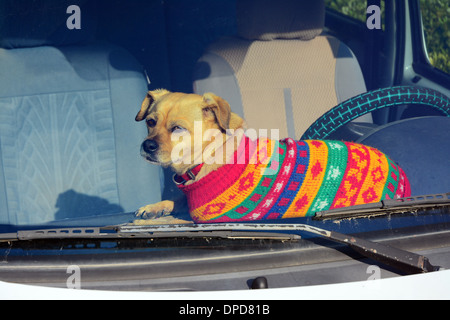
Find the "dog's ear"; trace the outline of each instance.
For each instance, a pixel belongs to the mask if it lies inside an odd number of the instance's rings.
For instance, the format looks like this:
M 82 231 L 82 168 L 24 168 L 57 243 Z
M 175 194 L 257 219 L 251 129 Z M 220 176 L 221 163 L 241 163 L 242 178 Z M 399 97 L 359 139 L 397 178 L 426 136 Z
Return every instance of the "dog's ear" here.
M 137 115 L 136 114 L 135 120 L 139 122 L 140 121 L 144 120 L 146 117 L 150 112 L 150 108 L 155 100 L 164 95 L 171 92 L 167 91 L 169 90 L 161 89 L 156 89 L 158 90 L 150 91 L 148 92 L 143 102 L 142 103 L 141 108 Z
M 225 131 L 230 128 L 229 127 L 231 112 L 231 108 L 228 102 L 212 93 L 205 93 L 203 96 L 203 100 L 205 104 L 205 108 L 204 106 L 203 109 L 204 114 L 208 114 L 211 111 L 214 115 L 217 123 L 222 130 Z

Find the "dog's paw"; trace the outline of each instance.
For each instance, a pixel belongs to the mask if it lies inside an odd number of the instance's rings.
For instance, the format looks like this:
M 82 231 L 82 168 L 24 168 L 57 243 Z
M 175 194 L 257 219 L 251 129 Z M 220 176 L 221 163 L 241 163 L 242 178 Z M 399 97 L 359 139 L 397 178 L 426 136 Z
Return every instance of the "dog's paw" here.
M 174 201 L 170 201 L 166 200 L 168 201 L 162 201 L 155 204 L 153 204 L 142 207 L 135 212 L 136 217 L 138 217 L 146 219 L 153 219 L 166 216 L 171 214 L 173 210 L 174 206 Z

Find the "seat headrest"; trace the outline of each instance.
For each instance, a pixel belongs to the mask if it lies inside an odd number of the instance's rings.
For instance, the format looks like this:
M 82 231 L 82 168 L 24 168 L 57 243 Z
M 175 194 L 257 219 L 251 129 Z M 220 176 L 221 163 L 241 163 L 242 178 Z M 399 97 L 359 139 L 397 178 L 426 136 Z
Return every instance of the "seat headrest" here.
M 325 15 L 325 4 L 324 0 L 237 0 L 237 19 L 238 35 L 243 38 L 251 40 L 297 39 L 304 40 L 308 40 L 312 39 L 321 33 L 324 27 Z
M 6 0 L 0 0 L 0 47 L 9 49 L 13 48 L 32 47 L 48 45 L 61 46 L 88 42 L 94 39 L 96 31 L 96 27 L 97 1 L 81 0 L 38 0 L 28 1 Z M 70 5 L 77 5 L 80 9 L 81 25 L 81 29 L 69 29 L 67 26 L 67 21 L 72 15 L 72 11 L 67 12 Z

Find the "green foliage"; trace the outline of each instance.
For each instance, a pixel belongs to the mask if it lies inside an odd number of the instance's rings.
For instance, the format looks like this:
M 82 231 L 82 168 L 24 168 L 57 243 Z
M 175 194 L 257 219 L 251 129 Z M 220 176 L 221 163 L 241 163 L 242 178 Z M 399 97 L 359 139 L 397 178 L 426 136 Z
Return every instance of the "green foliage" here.
M 325 0 L 327 7 L 328 7 L 344 14 L 365 22 L 366 20 L 366 14 L 367 6 L 366 1 L 358 0 Z
M 425 38 L 429 59 L 432 65 L 450 74 L 450 0 L 420 0 L 423 22 Z M 326 0 L 326 5 L 331 8 L 337 11 L 350 16 L 364 22 L 366 21 L 366 10 L 367 2 L 363 0 Z M 384 10 L 384 1 L 382 1 L 382 14 Z
M 432 65 L 450 74 L 450 0 L 420 0 L 423 23 L 425 32 L 425 37 L 429 59 Z

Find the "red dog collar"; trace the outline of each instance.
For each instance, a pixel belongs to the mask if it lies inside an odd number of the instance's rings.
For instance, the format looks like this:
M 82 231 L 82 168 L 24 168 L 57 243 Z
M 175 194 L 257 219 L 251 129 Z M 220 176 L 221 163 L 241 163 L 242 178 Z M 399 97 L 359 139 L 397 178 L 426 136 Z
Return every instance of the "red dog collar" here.
M 193 180 L 195 180 L 196 177 L 199 172 L 203 166 L 203 162 L 202 164 L 200 164 L 191 169 L 188 169 L 186 173 L 182 175 L 174 174 L 173 179 L 173 180 L 177 185 L 184 184 L 188 181 Z

